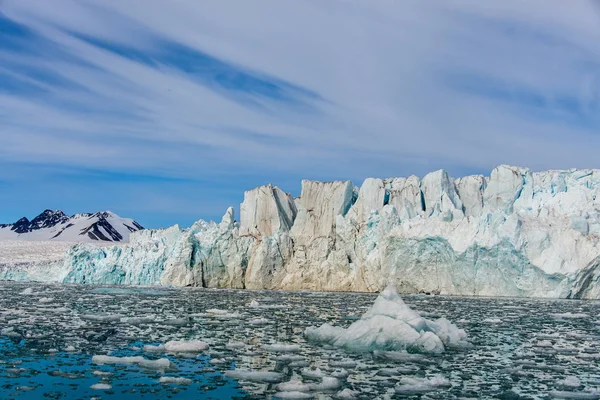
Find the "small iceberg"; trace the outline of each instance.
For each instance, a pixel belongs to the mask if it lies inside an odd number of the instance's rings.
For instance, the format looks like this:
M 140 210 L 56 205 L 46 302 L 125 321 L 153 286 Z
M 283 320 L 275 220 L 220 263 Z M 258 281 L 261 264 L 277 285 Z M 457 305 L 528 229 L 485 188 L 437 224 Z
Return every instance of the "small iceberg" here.
M 225 372 L 225 376 L 232 379 L 249 381 L 261 383 L 280 383 L 285 379 L 285 375 L 281 373 L 275 372 L 252 371 L 244 370 L 230 370 Z
M 325 324 L 318 328 L 310 327 L 305 330 L 305 335 L 309 341 L 327 344 L 357 352 L 378 350 L 387 351 L 393 351 L 406 350 L 410 352 L 425 353 L 443 353 L 447 347 L 465 347 L 469 345 L 465 331 L 457 327 L 445 318 L 440 318 L 434 321 L 426 319 L 406 305 L 393 286 L 389 286 L 380 294 L 371 308 L 361 318 L 346 329 Z
M 201 352 L 205 350 L 209 347 L 208 343 L 198 340 L 192 340 L 188 341 L 170 341 L 164 344 L 165 351 L 172 353 L 183 352 L 194 353 Z
M 131 365 L 136 364 L 143 368 L 149 369 L 164 370 L 171 369 L 175 366 L 167 359 L 163 358 L 156 360 L 149 360 L 139 356 L 131 356 L 121 357 L 102 355 L 94 355 L 92 358 L 92 363 L 98 365 Z

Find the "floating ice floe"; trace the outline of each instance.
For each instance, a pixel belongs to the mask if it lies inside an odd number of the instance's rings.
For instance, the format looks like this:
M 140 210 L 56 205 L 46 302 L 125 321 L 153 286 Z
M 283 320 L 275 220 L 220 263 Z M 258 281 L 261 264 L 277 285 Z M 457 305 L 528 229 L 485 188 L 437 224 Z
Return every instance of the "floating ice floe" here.
M 324 343 L 354 351 L 393 350 L 406 350 L 414 352 L 439 353 L 444 352 L 446 347 L 451 346 L 461 347 L 469 345 L 465 331 L 457 327 L 445 318 L 441 318 L 434 321 L 423 318 L 404 303 L 393 286 L 389 286 L 378 297 L 370 310 L 346 329 L 325 324 L 318 328 L 310 327 L 305 330 L 305 335 L 309 341 Z
M 167 384 L 186 385 L 190 385 L 192 382 L 192 380 L 187 378 L 177 377 L 168 377 L 164 376 L 159 378 L 159 382 L 163 384 Z
M 143 368 L 160 370 L 164 370 L 169 369 L 173 366 L 169 359 L 163 358 L 156 360 L 148 360 L 143 357 L 139 356 L 133 356 L 121 357 L 102 355 L 94 355 L 92 358 L 92 363 L 99 365 L 106 365 L 119 364 L 132 365 L 136 364 Z
M 258 301 L 254 300 L 253 299 L 249 305 L 249 307 L 253 308 L 257 308 L 261 306 L 260 305 Z
M 33 289 L 30 287 L 27 288 L 20 292 L 20 295 L 29 295 L 33 294 Z
M 450 382 L 445 378 L 436 376 L 431 378 L 427 378 L 405 377 L 400 380 L 400 385 L 395 388 L 396 393 L 406 395 L 421 394 L 445 388 L 451 387 Z
M 135 325 L 148 324 L 154 322 L 156 318 L 155 316 L 145 316 L 143 317 L 124 317 L 120 318 L 120 322 L 123 323 L 131 325 Z
M 588 392 L 582 392 L 560 391 L 551 391 L 549 394 L 551 398 L 565 399 L 582 400 L 600 400 L 600 393 Z
M 246 347 L 245 343 L 241 342 L 231 341 L 225 345 L 226 349 L 231 350 L 242 349 Z
M 189 341 L 170 341 L 165 343 L 164 347 L 165 351 L 173 353 L 174 352 L 181 352 L 196 353 L 201 352 L 207 349 L 209 345 L 205 342 L 197 340 L 193 340 Z
M 122 317 L 121 315 L 101 314 L 84 314 L 80 316 L 81 319 L 90 321 L 101 322 L 120 322 Z
M 98 383 L 90 386 L 91 389 L 96 390 L 108 390 L 112 389 L 112 386 L 108 384 L 104 383 Z
M 288 391 L 284 392 L 277 392 L 275 395 L 276 398 L 285 399 L 310 399 L 315 397 L 313 394 L 305 392 L 295 391 Z
M 285 375 L 281 373 L 273 372 L 254 371 L 240 370 L 231 370 L 225 372 L 226 377 L 235 379 L 239 380 L 243 380 L 256 382 L 263 383 L 278 383 L 284 381 Z
M 566 387 L 573 388 L 578 388 L 581 384 L 580 380 L 575 376 L 567 376 L 565 379 L 559 382 L 559 385 Z
M 303 383 L 302 381 L 298 380 L 292 380 L 290 381 L 284 382 L 278 385 L 277 386 L 277 390 L 281 391 L 282 392 L 308 392 L 312 389 L 310 384 Z
M 254 325 L 264 325 L 269 323 L 269 321 L 267 319 L 263 318 L 257 318 L 249 321 L 249 324 Z
M 564 313 L 558 313 L 552 314 L 555 318 L 564 319 L 572 319 L 585 318 L 589 318 L 591 317 L 587 314 L 583 313 L 575 313 L 568 312 Z
M 291 345 L 281 344 L 275 343 L 277 344 L 263 345 L 262 348 L 270 352 L 279 352 L 284 353 L 295 352 L 299 352 L 300 350 L 300 346 L 298 345 Z
M 356 399 L 359 393 L 351 390 L 347 388 L 339 392 L 334 395 L 334 399 L 345 400 L 351 400 Z

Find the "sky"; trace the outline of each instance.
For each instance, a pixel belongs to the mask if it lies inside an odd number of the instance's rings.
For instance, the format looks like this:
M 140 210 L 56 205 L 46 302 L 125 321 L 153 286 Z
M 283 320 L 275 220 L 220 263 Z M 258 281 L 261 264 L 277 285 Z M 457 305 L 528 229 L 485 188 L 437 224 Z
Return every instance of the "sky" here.
M 13 222 L 23 216 L 33 217 L 47 208 L 73 213 L 106 210 L 135 219 L 146 227 L 188 226 L 198 219 L 220 219 L 228 205 L 238 207 L 244 191 L 270 182 L 298 196 L 302 179 L 351 180 L 358 185 L 367 177 L 421 176 L 443 167 L 453 175 L 486 174 L 502 163 L 538 169 L 600 168 L 600 1 L 531 0 L 527 1 L 433 0 L 247 0 L 196 1 L 192 0 L 0 0 L 0 222 Z

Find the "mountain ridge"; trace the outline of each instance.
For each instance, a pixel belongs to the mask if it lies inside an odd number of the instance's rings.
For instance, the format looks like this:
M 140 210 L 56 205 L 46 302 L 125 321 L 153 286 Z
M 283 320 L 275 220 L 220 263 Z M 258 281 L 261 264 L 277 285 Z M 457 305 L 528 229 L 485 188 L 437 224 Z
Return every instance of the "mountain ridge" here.
M 9 240 L 29 240 L 33 241 L 48 240 L 82 242 L 102 241 L 107 242 L 128 242 L 130 233 L 145 229 L 133 219 L 121 217 L 110 211 L 105 211 L 93 213 L 80 213 L 69 216 L 61 210 L 47 209 L 30 221 L 26 216 L 11 224 L 0 224 L 0 239 Z

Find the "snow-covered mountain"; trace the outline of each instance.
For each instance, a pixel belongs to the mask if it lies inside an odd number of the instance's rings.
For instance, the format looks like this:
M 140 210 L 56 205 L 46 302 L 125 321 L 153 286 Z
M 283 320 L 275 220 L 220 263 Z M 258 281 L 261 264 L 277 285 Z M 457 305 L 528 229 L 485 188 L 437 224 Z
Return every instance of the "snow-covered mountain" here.
M 144 228 L 135 221 L 127 218 L 122 218 L 109 211 L 85 214 L 76 214 L 70 217 L 59 210 L 46 210 L 31 221 L 24 217 L 12 224 L 0 224 L 0 240 L 56 241 L 73 242 L 95 242 L 99 241 L 112 242 L 127 242 L 131 233 Z
M 303 180 L 301 197 L 295 199 L 277 187 L 266 185 L 246 192 L 240 208 L 240 221 L 235 221 L 233 208 L 229 208 L 220 223 L 199 221 L 188 229 L 172 228 L 134 232 L 128 245 L 104 247 L 83 244 L 67 249 L 64 261 L 41 268 L 34 263 L 0 267 L 0 279 L 44 279 L 63 282 L 109 284 L 199 286 L 205 287 L 298 290 L 380 291 L 389 284 L 395 284 L 400 291 L 466 295 L 557 297 L 600 299 L 600 170 L 572 170 L 535 172 L 528 169 L 503 165 L 494 169 L 490 176 L 470 176 L 454 179 L 443 169 L 420 177 L 380 179 L 368 178 L 358 188 L 349 181 L 323 182 Z

